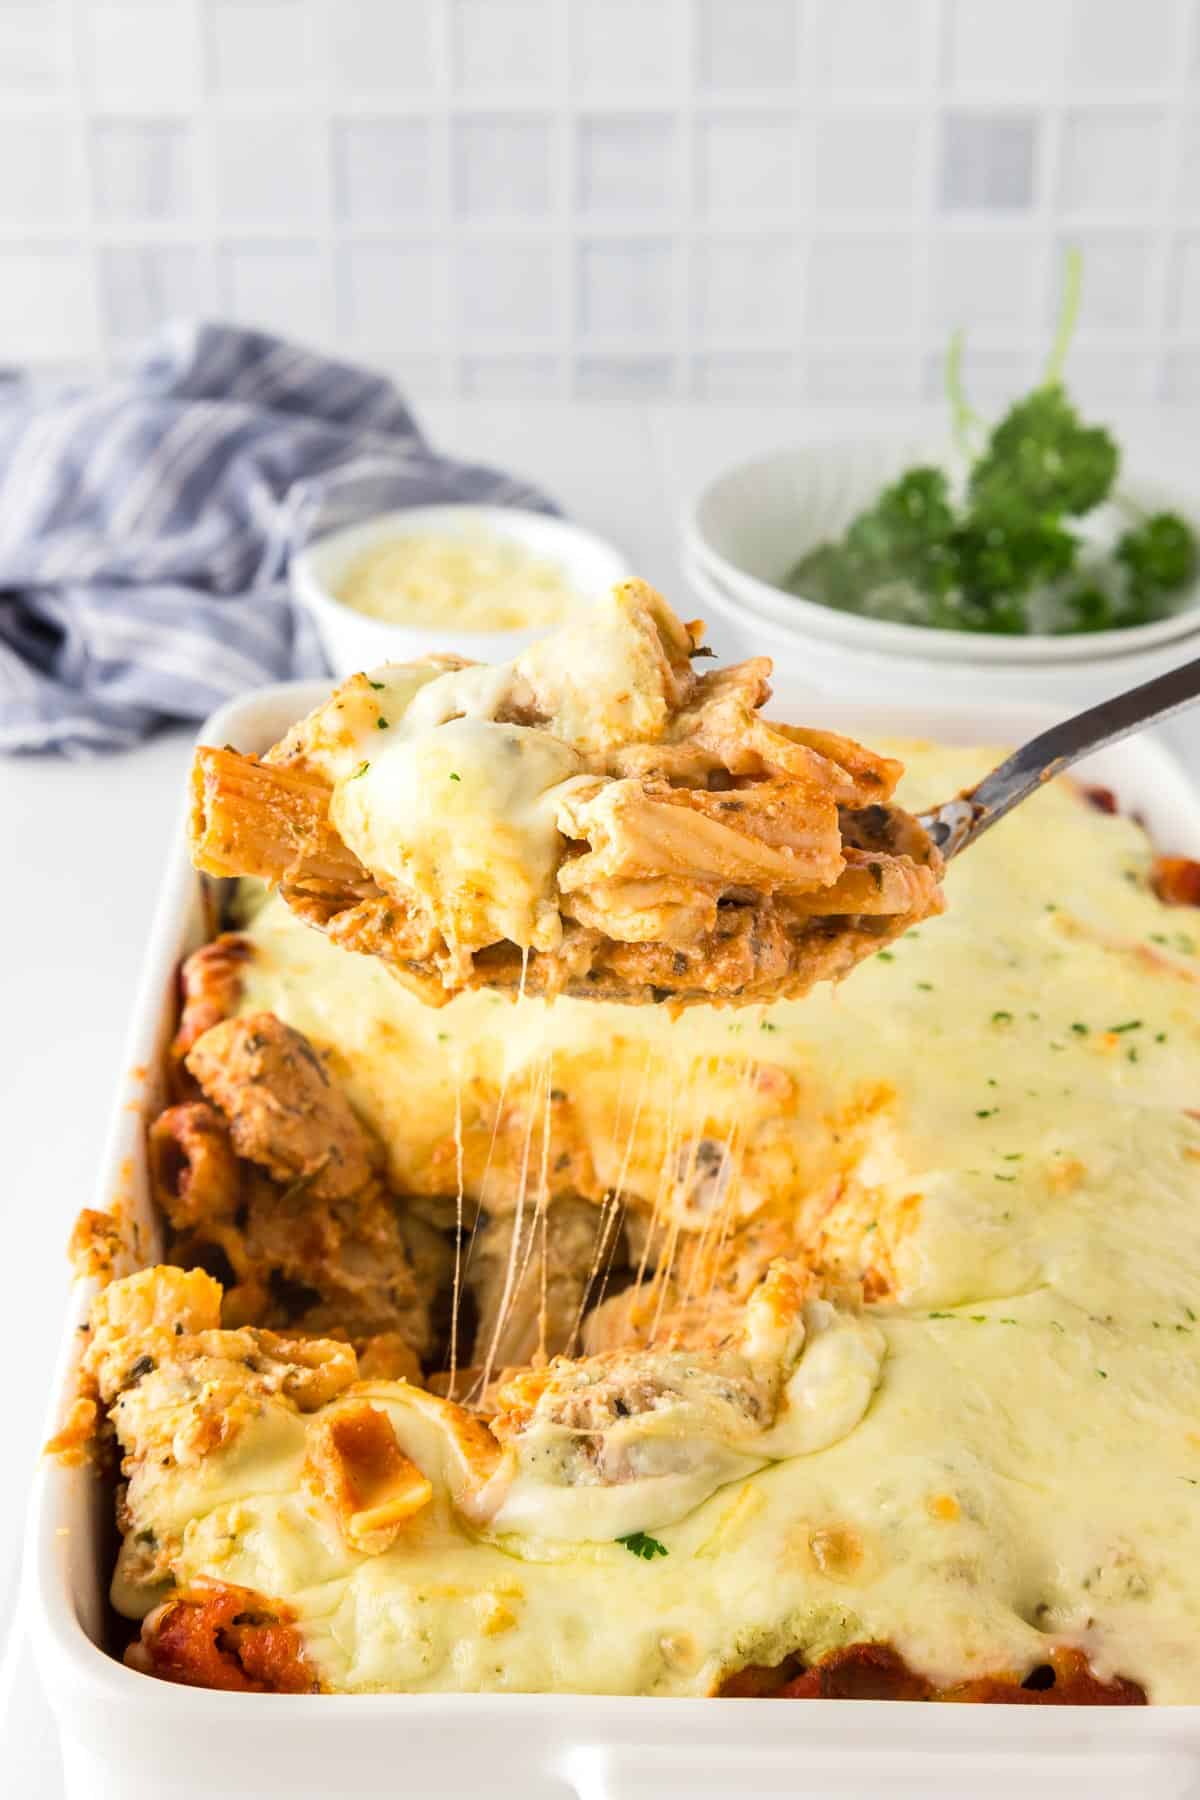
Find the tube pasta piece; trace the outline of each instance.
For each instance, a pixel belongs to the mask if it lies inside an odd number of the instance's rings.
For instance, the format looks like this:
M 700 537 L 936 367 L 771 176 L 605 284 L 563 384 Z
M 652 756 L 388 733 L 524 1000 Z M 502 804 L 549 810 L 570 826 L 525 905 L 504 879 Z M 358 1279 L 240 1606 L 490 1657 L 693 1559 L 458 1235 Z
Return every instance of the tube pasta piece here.
M 225 933 L 194 951 L 183 963 L 180 970 L 181 1017 L 171 1048 L 170 1060 L 177 1080 L 187 1074 L 181 1068 L 184 1057 L 201 1035 L 236 1011 L 242 988 L 242 969 L 254 953 L 249 940 L 238 933 Z
M 193 774 L 192 848 L 197 867 L 216 875 L 252 874 L 274 883 L 295 913 L 345 948 L 378 956 L 430 1005 L 476 986 L 635 1001 L 760 1003 L 805 992 L 816 980 L 835 979 L 908 926 L 941 909 L 941 859 L 917 822 L 890 801 L 902 766 L 836 734 L 774 724 L 761 715 L 771 689 L 766 658 L 700 676 L 691 668 L 702 628 L 683 624 L 645 583 L 629 582 L 575 624 L 495 669 L 442 658 L 353 677 L 261 760 L 214 748 L 198 751 Z M 858 873 L 851 851 L 878 850 Z
M 171 1107 L 152 1122 L 147 1135 L 150 1182 L 156 1203 L 173 1229 L 182 1231 L 232 1220 L 239 1204 L 242 1186 L 241 1173 L 225 1122 L 212 1106 L 200 1102 Z
M 308 1430 L 304 1478 L 309 1487 L 333 1508 L 348 1545 L 373 1556 L 390 1548 L 404 1525 L 431 1502 L 433 1485 L 399 1447 L 388 1415 L 365 1401 L 353 1401 L 332 1409 Z
M 318 1693 L 322 1686 L 304 1653 L 302 1636 L 295 1626 L 292 1608 L 251 1590 L 206 1580 L 177 1592 L 150 1613 L 143 1623 L 139 1640 L 127 1651 L 125 1661 L 130 1667 L 168 1681 L 219 1690 L 254 1693 Z

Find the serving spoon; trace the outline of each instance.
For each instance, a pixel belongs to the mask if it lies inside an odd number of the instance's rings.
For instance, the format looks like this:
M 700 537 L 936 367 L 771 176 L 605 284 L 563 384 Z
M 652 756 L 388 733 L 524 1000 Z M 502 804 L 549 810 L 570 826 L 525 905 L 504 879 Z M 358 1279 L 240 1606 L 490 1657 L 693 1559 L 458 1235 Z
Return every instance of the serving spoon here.
M 1113 698 L 1104 701 L 1043 732 L 1017 750 L 974 786 L 937 808 L 918 815 L 918 820 L 946 860 L 963 851 L 1012 809 L 1081 758 L 1117 742 L 1143 728 L 1168 719 L 1200 699 L 1200 662 L 1199 658 Z

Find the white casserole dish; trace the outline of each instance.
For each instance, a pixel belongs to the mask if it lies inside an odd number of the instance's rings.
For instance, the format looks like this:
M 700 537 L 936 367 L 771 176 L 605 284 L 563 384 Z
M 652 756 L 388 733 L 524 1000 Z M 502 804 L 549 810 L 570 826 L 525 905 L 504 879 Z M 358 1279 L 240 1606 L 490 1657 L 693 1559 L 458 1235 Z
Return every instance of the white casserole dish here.
M 86 1470 L 44 1462 L 35 1479 L 26 1547 L 24 1607 L 41 1673 L 61 1732 L 68 1800 L 338 1800 L 395 1800 L 396 1794 L 511 1797 L 515 1800 L 708 1800 L 745 1793 L 767 1800 L 800 1794 L 850 1800 L 973 1795 L 980 1800 L 1042 1800 L 1078 1792 L 1097 1800 L 1153 1793 L 1157 1800 L 1200 1793 L 1200 1705 L 1167 1709 L 929 1707 L 900 1702 L 697 1700 L 559 1696 L 250 1696 L 171 1686 L 127 1670 L 102 1650 L 112 1541 L 111 1494 Z M 158 1065 L 174 1023 L 176 963 L 209 933 L 204 892 L 187 859 L 181 817 L 151 937 L 111 1130 L 92 1204 L 129 1197 L 149 1261 L 156 1247 L 144 1171 L 142 1117 L 158 1104 Z M 920 709 L 815 701 L 796 665 L 779 664 L 771 709 L 865 737 L 924 736 L 951 742 L 1013 743 L 1045 727 L 1051 715 L 1026 708 Z M 1092 758 L 1081 775 L 1114 790 L 1123 808 L 1140 814 L 1160 847 L 1200 857 L 1200 802 L 1174 758 L 1144 737 Z M 261 751 L 327 691 L 320 684 L 287 684 L 235 700 L 205 725 L 200 740 Z M 90 1301 L 90 1283 L 79 1283 L 68 1307 L 48 1431 L 55 1429 L 71 1397 L 78 1325 Z

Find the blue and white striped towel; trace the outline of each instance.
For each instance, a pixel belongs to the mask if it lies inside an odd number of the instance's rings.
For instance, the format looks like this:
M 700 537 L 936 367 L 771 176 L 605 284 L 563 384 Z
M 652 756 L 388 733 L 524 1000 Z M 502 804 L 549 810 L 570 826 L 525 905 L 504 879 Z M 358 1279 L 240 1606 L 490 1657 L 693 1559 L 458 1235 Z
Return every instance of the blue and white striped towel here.
M 449 501 L 475 501 L 554 510 L 543 495 L 490 469 L 456 462 L 433 453 L 391 382 L 268 335 L 225 325 L 170 326 L 120 385 L 39 396 L 20 380 L 0 396 L 0 751 L 56 750 L 74 757 L 131 745 L 170 721 L 198 720 L 236 692 L 276 679 L 325 673 L 323 658 L 306 619 L 289 601 L 286 574 L 289 552 L 315 534 L 389 508 Z

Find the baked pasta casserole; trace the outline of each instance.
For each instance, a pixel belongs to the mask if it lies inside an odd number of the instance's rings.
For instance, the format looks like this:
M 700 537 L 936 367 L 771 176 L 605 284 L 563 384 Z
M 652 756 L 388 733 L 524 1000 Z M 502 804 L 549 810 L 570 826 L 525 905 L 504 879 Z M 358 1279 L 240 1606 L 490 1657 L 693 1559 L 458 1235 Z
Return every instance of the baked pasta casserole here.
M 111 1214 L 84 1215 L 75 1247 L 99 1282 L 83 1340 L 81 1393 L 55 1447 L 115 1472 L 120 1545 L 111 1592 L 129 1664 L 172 1681 L 257 1692 L 522 1691 L 1125 1704 L 1200 1701 L 1200 915 L 1194 865 L 1155 859 L 1141 826 L 1064 780 L 1023 806 L 946 872 L 947 907 L 908 814 L 978 780 L 1000 753 L 909 743 L 872 756 L 841 740 L 756 722 L 766 666 L 692 678 L 693 639 L 639 589 L 614 604 L 673 692 L 661 726 L 546 758 L 567 843 L 518 921 L 509 884 L 452 918 L 372 833 L 452 772 L 431 750 L 356 801 L 359 716 L 385 698 L 354 681 L 266 758 L 201 758 L 204 860 L 269 877 L 222 887 L 223 927 L 185 961 L 164 1105 L 147 1118 L 147 1166 L 162 1239 L 148 1268 Z M 718 992 L 803 989 L 816 969 L 804 918 L 859 967 L 847 983 L 734 1010 L 699 1003 L 732 896 L 739 974 Z M 699 862 L 728 797 L 746 796 L 745 863 Z M 621 873 L 640 835 L 608 793 L 688 821 Z M 861 874 L 868 856 L 885 871 L 862 911 L 802 910 Z M 468 843 L 450 813 L 442 854 L 500 867 L 499 818 Z M 580 722 L 591 698 L 551 693 L 534 656 L 529 705 Z M 482 714 L 466 708 L 451 756 L 464 787 L 474 780 Z M 619 936 L 645 880 L 655 936 Z M 812 881 L 771 885 L 784 837 Z M 692 1005 L 630 1006 L 646 983 Z M 688 725 L 730 697 L 733 726 Z

